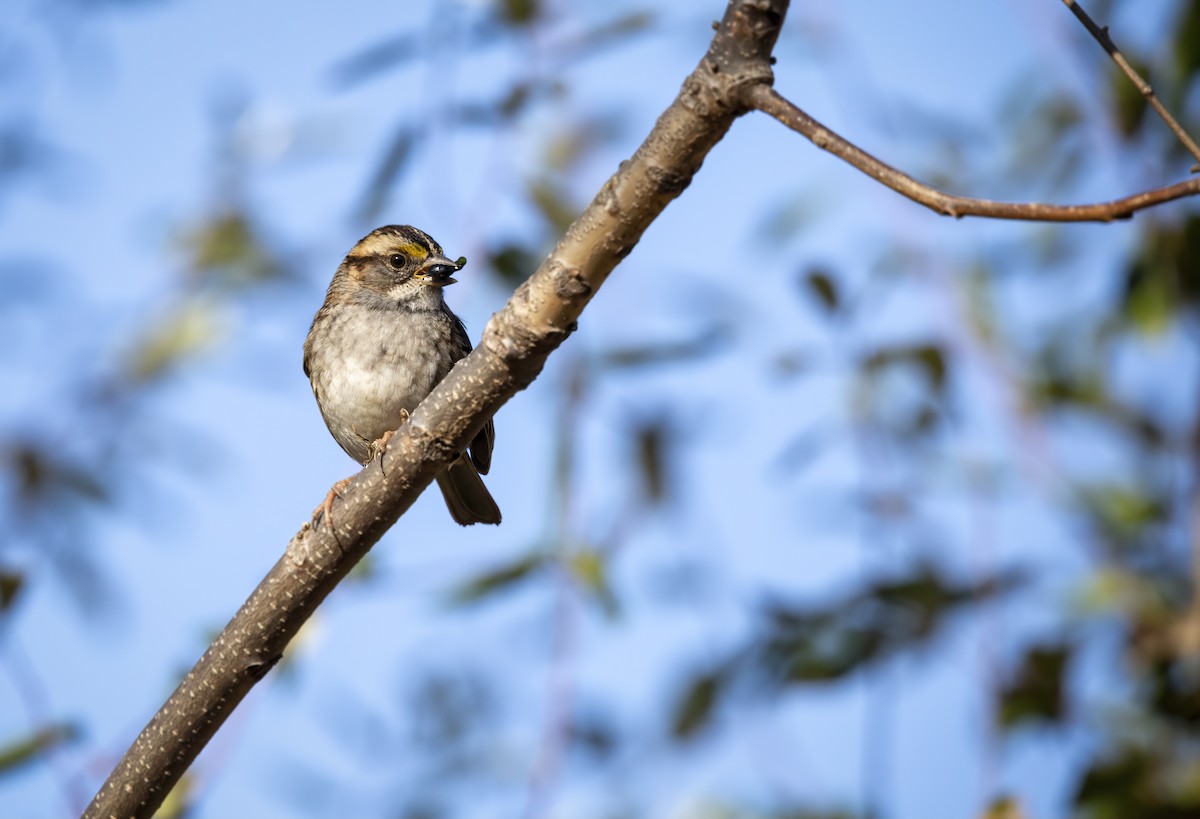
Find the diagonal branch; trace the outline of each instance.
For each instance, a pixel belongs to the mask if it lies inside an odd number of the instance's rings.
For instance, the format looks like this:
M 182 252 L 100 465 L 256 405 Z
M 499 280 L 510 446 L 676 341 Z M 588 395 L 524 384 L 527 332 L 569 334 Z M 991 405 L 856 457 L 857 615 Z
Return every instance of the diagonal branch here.
M 1108 33 L 1108 28 L 1098 26 L 1080 5 L 1074 0 L 1062 0 L 1071 11 L 1110 56 L 1191 155 L 1200 162 L 1200 148 L 1159 99 L 1149 84 L 1132 66 L 1118 49 Z M 1200 164 L 1192 169 L 1200 170 Z
M 876 158 L 818 122 L 765 83 L 746 87 L 744 94 L 747 104 L 773 117 L 813 142 L 816 146 L 837 156 L 898 193 L 941 214 L 955 217 L 976 216 L 1002 219 L 1056 222 L 1103 222 L 1129 218 L 1134 212 L 1173 200 L 1200 194 L 1200 176 L 1109 202 L 1078 205 L 1055 205 L 1039 203 L 1011 203 L 951 195 L 927 185 Z
M 279 560 L 132 745 L 88 807 L 84 817 L 150 817 L 192 761 L 247 693 L 280 659 L 288 643 L 319 604 L 507 400 L 537 377 L 549 354 L 567 338 L 588 301 L 663 209 L 686 188 L 709 151 L 721 140 L 736 118 L 747 111 L 740 92 L 746 85 L 772 82 L 771 55 L 789 0 L 732 0 L 704 58 L 630 160 L 624 161 L 538 269 L 488 323 L 480 346 L 454 368 L 391 440 L 383 457 L 360 472 L 344 493 L 333 517 L 337 528 L 302 526 Z

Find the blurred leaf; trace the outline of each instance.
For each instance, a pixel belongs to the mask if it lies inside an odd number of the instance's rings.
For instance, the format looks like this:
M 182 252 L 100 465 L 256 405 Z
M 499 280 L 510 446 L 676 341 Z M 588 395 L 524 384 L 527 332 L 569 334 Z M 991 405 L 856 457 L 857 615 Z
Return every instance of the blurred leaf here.
M 285 268 L 275 257 L 247 215 L 239 210 L 219 214 L 197 228 L 186 232 L 180 241 L 189 258 L 190 274 L 201 283 L 223 289 L 237 289 L 280 278 Z
M 486 727 L 492 716 L 492 696 L 486 680 L 477 674 L 459 669 L 451 671 L 432 671 L 422 677 L 412 694 L 411 706 L 414 735 L 419 744 L 444 756 L 460 750 Z
M 173 309 L 171 313 L 149 326 L 128 355 L 125 362 L 125 374 L 132 381 L 139 384 L 158 381 L 170 374 L 183 362 L 214 343 L 221 334 L 213 305 L 209 300 L 196 298 L 187 301 Z
M 411 34 L 406 33 L 389 37 L 350 56 L 336 63 L 330 71 L 332 83 L 340 87 L 348 87 L 362 82 L 378 74 L 396 67 L 422 54 L 415 37 Z
M 756 660 L 767 681 L 777 684 L 833 681 L 902 650 L 914 647 L 932 638 L 945 617 L 968 605 L 978 603 L 1014 588 L 1021 581 L 1017 574 L 1007 574 L 982 584 L 955 583 L 941 576 L 934 567 L 920 566 L 908 577 L 877 582 L 826 607 L 804 607 L 776 604 L 767 608 L 765 625 L 755 645 Z
M 646 11 L 634 11 L 601 24 L 587 32 L 580 40 L 573 45 L 574 56 L 577 57 L 586 52 L 593 52 L 647 30 L 655 19 L 654 13 Z
M 1094 483 L 1078 489 L 1078 497 L 1085 512 L 1098 531 L 1112 546 L 1125 547 L 1133 545 L 1147 534 L 1149 528 L 1166 522 L 1170 515 L 1170 508 L 1166 501 L 1151 494 L 1148 487 L 1113 483 Z
M 1200 726 L 1200 671 L 1191 657 L 1182 657 L 1178 659 L 1160 659 L 1153 662 L 1148 670 L 1148 703 L 1156 715 L 1169 719 L 1189 734 L 1194 734 Z
M 563 127 L 549 140 L 545 149 L 545 166 L 558 174 L 570 172 L 592 151 L 616 134 L 617 130 L 613 122 L 593 117 L 593 118 Z
M 1065 331 L 1055 335 L 1037 351 L 1034 365 L 1025 385 L 1027 401 L 1034 410 L 1084 409 L 1094 411 L 1108 404 L 1108 391 L 1103 373 L 1097 366 L 1096 355 L 1103 352 L 1102 341 L 1087 339 L 1086 349 L 1080 355 L 1078 334 Z
M 781 449 L 778 455 L 773 461 L 773 465 L 779 468 L 792 473 L 798 473 L 814 462 L 819 455 L 825 450 L 833 437 L 827 430 L 805 430 L 793 436 Z
M 781 352 L 773 358 L 771 365 L 775 375 L 783 379 L 791 378 L 804 374 L 812 367 L 814 357 L 807 350 L 793 349 Z
M 1137 260 L 1130 266 L 1127 277 L 1124 307 L 1127 319 L 1142 333 L 1148 335 L 1158 335 L 1166 331 L 1174 318 L 1175 308 L 1166 280 L 1154 270 L 1146 260 Z
M 1016 84 L 1016 96 L 1003 116 L 1011 117 L 1007 124 L 1012 128 L 1008 141 L 1012 152 L 1009 176 L 1011 182 L 1025 186 L 1033 184 L 1052 190 L 1068 185 L 1081 167 L 1080 158 L 1086 152 L 1081 149 L 1078 136 L 1085 119 L 1077 101 L 1056 88 L 1042 83 L 1031 85 L 1028 79 Z
M 947 364 L 942 348 L 935 344 L 928 344 L 906 345 L 883 348 L 872 353 L 863 360 L 862 366 L 868 374 L 874 374 L 893 366 L 913 366 L 924 375 L 933 392 L 940 394 L 944 391 L 947 379 Z
M 1149 579 L 1132 572 L 1113 566 L 1090 574 L 1075 596 L 1076 607 L 1082 614 L 1103 616 L 1128 612 L 1142 611 L 1159 606 L 1158 598 Z
M 714 325 L 709 327 L 693 339 L 637 346 L 612 348 L 601 354 L 598 362 L 599 366 L 608 369 L 627 369 L 664 364 L 674 364 L 687 362 L 711 355 L 725 347 L 730 335 L 729 329 L 721 325 Z
M 0 613 L 6 612 L 12 606 L 25 584 L 25 578 L 23 574 L 9 570 L 0 570 Z
M 804 281 L 807 291 L 829 316 L 838 313 L 841 305 L 839 290 L 835 280 L 831 274 L 821 269 L 814 268 L 808 271 L 805 275 Z
M 1148 103 L 1145 97 L 1117 65 L 1112 64 L 1108 72 L 1108 80 L 1111 91 L 1111 97 L 1114 108 L 1113 113 L 1118 131 L 1127 139 L 1137 133 L 1145 119 L 1148 109 Z M 1149 66 L 1124 52 L 1131 66 L 1144 77 L 1149 76 Z
M 776 601 L 765 606 L 759 627 L 745 645 L 729 654 L 730 658 L 720 668 L 693 679 L 674 710 L 674 732 L 677 737 L 688 737 L 705 727 L 719 701 L 737 677 L 748 677 L 760 683 L 748 689 L 761 694 L 775 694 L 795 684 L 834 682 L 905 650 L 911 650 L 931 640 L 949 616 L 971 606 L 1008 593 L 1024 582 L 1022 574 L 1008 571 L 982 583 L 961 583 L 944 578 L 935 567 L 927 564 L 915 567 L 908 575 L 892 579 L 882 579 L 821 606 L 787 604 Z
M 84 468 L 56 460 L 53 454 L 33 444 L 19 444 L 5 454 L 4 458 L 15 479 L 18 496 L 23 505 L 48 504 L 77 500 L 103 503 L 110 501 L 110 493 L 101 476 L 88 471 Z
M 815 221 L 823 212 L 818 202 L 810 195 L 801 195 L 780 204 L 772 206 L 767 212 L 765 217 L 761 217 L 757 230 L 763 238 L 764 242 L 771 244 L 781 244 L 794 237 Z
M 451 592 L 450 601 L 456 604 L 476 603 L 504 592 L 512 591 L 518 585 L 544 568 L 548 562 L 547 556 L 540 552 L 533 552 L 481 574 L 465 582 Z
M 580 586 L 588 593 L 589 597 L 599 603 L 606 615 L 612 618 L 619 614 L 619 605 L 610 583 L 605 554 L 593 549 L 575 549 L 568 555 L 567 564 L 572 575 Z
M 393 134 L 385 151 L 379 161 L 364 192 L 361 203 L 356 210 L 356 218 L 365 223 L 375 223 L 387 207 L 391 192 L 400 178 L 412 154 L 416 141 L 416 134 L 406 125 L 401 125 Z
M 495 110 L 501 120 L 510 120 L 516 117 L 534 99 L 541 96 L 538 92 L 544 90 L 548 86 L 527 82 L 514 83 L 496 107 Z
M 999 693 L 999 722 L 1002 727 L 1011 729 L 1026 723 L 1058 723 L 1065 717 L 1064 701 L 1065 697 L 1066 670 L 1073 652 L 1071 647 L 1063 644 L 1053 644 L 1031 647 L 1025 653 L 1014 677 Z
M 913 514 L 913 503 L 909 495 L 909 487 L 895 489 L 876 489 L 864 491 L 861 495 L 861 500 L 864 510 L 874 517 L 893 522 L 897 522 Z
M 1200 791 L 1194 786 L 1197 779 L 1195 766 L 1172 764 L 1173 756 L 1168 747 L 1160 744 L 1144 748 L 1126 744 L 1092 763 L 1078 784 L 1075 795 L 1075 804 L 1090 816 L 1102 818 L 1135 816 L 1156 819 L 1190 819 L 1200 814 Z
M 667 480 L 667 463 L 670 429 L 666 420 L 661 418 L 637 424 L 633 430 L 637 447 L 637 461 L 644 497 L 653 505 L 662 504 L 667 498 L 668 489 Z
M 500 18 L 504 23 L 516 27 L 526 27 L 537 21 L 541 8 L 539 0 L 497 0 L 500 12 Z
M 21 119 L 15 122 L 0 124 L 0 178 L 11 184 L 14 176 L 43 173 L 54 169 L 65 157 L 58 148 L 42 140 L 25 119 Z
M 1183 4 L 1183 16 L 1173 27 L 1174 33 L 1173 49 L 1177 74 L 1184 78 L 1193 79 L 1193 75 L 1200 70 L 1200 4 L 1192 2 Z
M 526 80 L 513 83 L 499 100 L 484 102 L 471 101 L 458 105 L 453 109 L 453 119 L 463 126 L 470 126 L 492 128 L 515 119 L 535 102 L 560 97 L 565 93 L 565 86 L 556 79 L 543 79 L 539 80 Z
M 708 726 L 730 682 L 729 670 L 723 668 L 698 676 L 689 682 L 683 695 L 677 703 L 672 722 L 672 734 L 677 739 L 687 739 Z
M 368 553 L 361 559 L 357 562 L 347 575 L 344 582 L 368 584 L 378 578 L 379 574 L 378 560 L 372 553 Z
M 564 233 L 578 215 L 579 209 L 569 202 L 564 192 L 557 186 L 548 180 L 544 179 L 532 184 L 529 190 L 530 198 L 546 221 L 551 230 L 559 234 Z
M 42 728 L 23 738 L 12 741 L 0 747 L 0 775 L 11 774 L 20 768 L 36 761 L 58 746 L 78 739 L 78 729 L 70 724 L 63 723 Z
M 514 243 L 503 245 L 498 249 L 489 253 L 488 263 L 505 281 L 514 286 L 526 280 L 536 269 L 540 261 L 540 256 L 527 246 Z
M 981 263 L 970 268 L 965 278 L 965 292 L 968 315 L 974 333 L 985 344 L 993 344 L 998 341 L 997 314 L 991 279 L 991 273 L 987 266 Z
M 568 727 L 568 733 L 575 747 L 586 752 L 597 761 L 611 758 L 618 747 L 618 733 L 610 722 L 594 714 L 585 714 L 574 717 Z
M 1200 265 L 1196 261 L 1200 256 L 1200 216 L 1192 215 L 1180 224 L 1167 226 L 1157 225 L 1148 230 L 1141 243 L 1141 253 L 1130 265 L 1126 272 L 1124 303 L 1126 315 L 1134 326 L 1146 333 L 1159 333 L 1175 320 L 1177 312 L 1186 309 L 1194 310 L 1200 302 Z
M 154 819 L 182 819 L 190 814 L 195 806 L 195 801 L 198 795 L 196 777 L 188 773 L 184 773 L 172 788 L 154 815 Z
M 319 610 L 306 620 L 288 644 L 282 656 L 271 670 L 277 682 L 285 681 L 298 685 L 299 673 L 303 666 L 302 661 L 318 650 L 326 633 L 326 619 Z M 213 628 L 210 635 L 204 640 L 208 643 L 213 642 L 220 633 L 220 628 Z
M 993 799 L 979 819 L 1025 819 L 1025 814 L 1018 799 L 1010 796 L 1003 796 Z

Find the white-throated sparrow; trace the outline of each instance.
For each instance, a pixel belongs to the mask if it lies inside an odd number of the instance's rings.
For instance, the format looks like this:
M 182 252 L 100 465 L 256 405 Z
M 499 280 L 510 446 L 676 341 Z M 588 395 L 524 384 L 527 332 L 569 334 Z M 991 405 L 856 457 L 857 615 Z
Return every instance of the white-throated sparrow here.
M 304 367 L 321 413 L 334 439 L 355 460 L 365 465 L 382 450 L 388 434 L 397 428 L 472 346 L 463 324 L 444 302 L 443 289 L 467 260 L 450 261 L 432 238 L 414 227 L 393 225 L 377 228 L 355 245 L 335 273 L 322 306 L 316 314 L 304 346 Z M 488 473 L 494 441 L 494 424 L 490 419 L 463 454 L 436 478 L 452 517 L 460 524 L 500 523 L 502 515 L 479 475 Z M 327 514 L 336 486 L 324 505 Z

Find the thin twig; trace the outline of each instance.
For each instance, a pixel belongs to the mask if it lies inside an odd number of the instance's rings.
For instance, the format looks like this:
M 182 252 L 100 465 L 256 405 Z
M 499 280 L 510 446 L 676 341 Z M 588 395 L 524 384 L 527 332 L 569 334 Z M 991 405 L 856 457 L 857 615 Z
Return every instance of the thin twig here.
M 1200 147 L 1169 112 L 1159 99 L 1149 84 L 1130 64 L 1117 48 L 1108 33 L 1108 27 L 1099 27 L 1075 0 L 1062 0 L 1066 5 L 1115 62 L 1192 156 L 1200 162 Z M 1200 164 L 1191 168 L 1194 172 L 1200 169 Z
M 820 123 L 768 86 L 757 84 L 746 88 L 744 96 L 748 105 L 774 117 L 813 142 L 816 146 L 837 156 L 893 190 L 941 214 L 955 217 L 976 216 L 1003 219 L 1054 222 L 1105 222 L 1128 218 L 1136 211 L 1174 200 L 1200 194 L 1200 178 L 1190 179 L 1109 202 L 1077 205 L 1055 205 L 1039 203 L 1011 203 L 957 196 L 945 193 L 923 183 L 870 155 Z

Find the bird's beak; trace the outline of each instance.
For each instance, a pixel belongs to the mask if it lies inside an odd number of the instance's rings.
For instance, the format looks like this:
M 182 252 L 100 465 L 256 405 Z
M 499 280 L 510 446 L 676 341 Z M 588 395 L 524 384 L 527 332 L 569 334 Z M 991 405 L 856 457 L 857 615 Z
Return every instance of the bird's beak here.
M 452 261 L 443 256 L 435 255 L 427 258 L 413 277 L 428 286 L 443 287 L 456 282 L 452 275 L 463 267 L 466 263 L 466 259 L 462 257 L 457 261 Z

